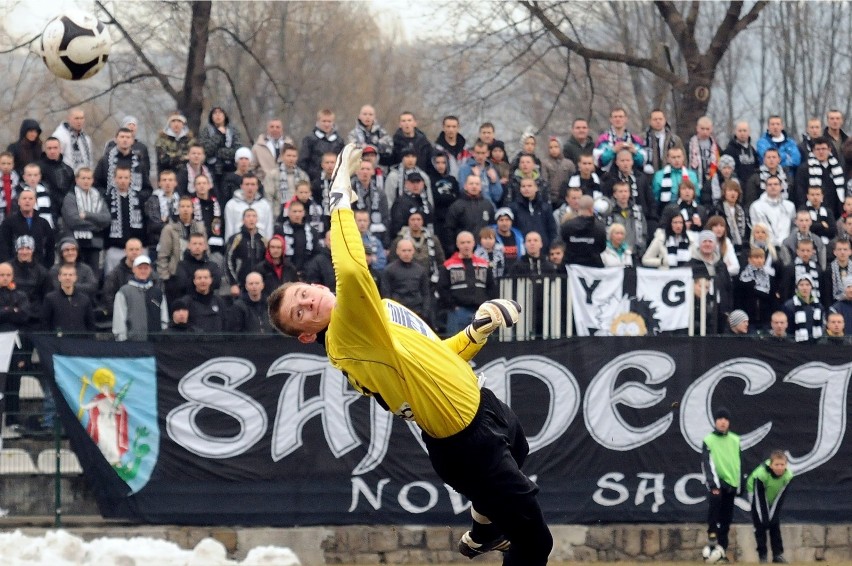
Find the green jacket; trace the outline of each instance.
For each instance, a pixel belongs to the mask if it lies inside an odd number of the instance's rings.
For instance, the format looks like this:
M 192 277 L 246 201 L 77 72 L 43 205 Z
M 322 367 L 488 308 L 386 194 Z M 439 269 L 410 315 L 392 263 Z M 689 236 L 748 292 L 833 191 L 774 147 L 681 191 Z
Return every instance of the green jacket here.
M 789 468 L 780 476 L 775 476 L 770 467 L 770 459 L 758 466 L 749 476 L 747 482 L 747 489 L 749 493 L 753 493 L 753 508 L 761 522 L 768 523 L 779 516 L 786 489 L 794 475 Z
M 715 430 L 704 438 L 702 449 L 702 470 L 705 476 L 705 482 L 708 490 L 719 489 L 737 492 L 741 491 L 741 474 L 742 466 L 741 462 L 740 437 L 732 432 L 722 434 Z

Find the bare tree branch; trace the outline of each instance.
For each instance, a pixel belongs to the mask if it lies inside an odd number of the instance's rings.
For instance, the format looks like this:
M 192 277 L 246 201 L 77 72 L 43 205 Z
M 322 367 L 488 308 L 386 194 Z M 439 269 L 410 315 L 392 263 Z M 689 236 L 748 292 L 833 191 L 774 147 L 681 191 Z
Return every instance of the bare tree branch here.
M 140 80 L 148 78 L 157 78 L 153 73 L 141 73 L 139 74 L 133 75 L 113 83 L 107 88 L 100 92 L 94 95 L 59 108 L 48 110 L 51 112 L 63 112 L 80 105 L 93 101 L 114 91 L 119 87 L 125 85 L 132 84 Z
M 148 68 L 150 72 L 149 76 L 152 76 L 158 80 L 165 91 L 176 100 L 180 100 L 180 94 L 171 84 L 167 76 L 161 72 L 157 66 L 149 59 L 140 46 L 131 36 L 121 23 L 117 21 L 113 14 L 109 11 L 101 0 L 96 0 L 97 6 L 108 16 L 110 24 L 114 25 L 128 42 L 133 50 L 144 64 Z
M 210 34 L 217 32 L 221 32 L 232 38 L 234 42 L 242 48 L 255 62 L 266 77 L 267 77 L 281 101 L 287 106 L 293 103 L 282 91 L 272 74 L 265 65 L 248 45 L 231 30 L 224 27 L 219 26 L 210 29 Z
M 636 67 L 644 68 L 674 85 L 683 85 L 687 82 L 681 77 L 671 72 L 660 63 L 646 58 L 621 53 L 589 48 L 567 36 L 549 17 L 541 7 L 539 2 L 535 0 L 520 0 L 519 4 L 528 10 L 561 45 L 571 51 L 585 58 L 622 63 Z
M 769 2 L 762 0 L 755 3 L 751 10 L 742 18 L 738 18 L 743 6 L 743 2 L 731 2 L 725 17 L 722 22 L 717 28 L 716 32 L 707 51 L 704 56 L 708 63 L 713 63 L 721 60 L 724 54 L 729 47 L 734 37 L 756 20 L 759 14 L 766 6 Z
M 245 132 L 252 132 L 248 125 L 248 121 L 239 95 L 237 91 L 236 85 L 229 72 L 224 68 L 219 65 L 209 65 L 205 68 L 208 70 L 215 70 L 221 72 L 225 77 L 229 84 L 233 101 L 236 105 Z
M 0 55 L 7 54 L 11 53 L 21 48 L 29 46 L 41 37 L 41 32 L 39 34 L 24 42 L 11 47 L 5 50 L 0 50 Z

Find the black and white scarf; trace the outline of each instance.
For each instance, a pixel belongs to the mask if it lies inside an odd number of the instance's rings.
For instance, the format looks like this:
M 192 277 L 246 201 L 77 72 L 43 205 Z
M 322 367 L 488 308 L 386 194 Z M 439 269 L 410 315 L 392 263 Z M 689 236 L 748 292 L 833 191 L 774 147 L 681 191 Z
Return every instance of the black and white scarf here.
M 828 168 L 832 178 L 834 188 L 841 204 L 842 204 L 846 196 L 845 181 L 843 173 L 843 169 L 836 157 L 832 153 L 827 160 Z M 813 154 L 809 154 L 807 161 L 808 173 L 808 186 L 822 186 L 823 165 Z M 830 189 L 827 187 L 823 187 L 825 191 Z
M 279 202 L 283 203 L 287 203 L 294 197 L 295 191 L 295 186 L 301 181 L 310 181 L 309 177 L 299 168 L 295 166 L 292 170 L 288 170 L 284 163 L 279 162 L 279 181 L 278 192 Z M 290 186 L 290 174 L 293 178 L 293 186 Z
M 764 268 L 756 268 L 749 264 L 742 271 L 739 278 L 741 282 L 754 282 L 754 286 L 755 290 L 768 295 L 771 291 L 771 278 Z
M 157 189 L 153 193 L 158 199 L 160 214 L 160 218 L 167 220 L 177 215 L 180 196 L 176 191 L 172 193 L 171 197 L 166 197 L 165 193 L 161 189 Z
M 671 165 L 667 165 L 662 169 L 663 173 L 660 184 L 661 188 L 659 199 L 662 204 L 666 204 L 670 202 L 674 199 L 678 199 L 678 193 L 674 189 L 673 177 L 672 177 L 674 170 Z M 679 169 L 680 173 L 681 179 L 689 179 L 686 167 Z
M 128 198 L 129 224 L 129 228 L 133 230 L 142 230 L 144 226 L 143 221 L 143 213 L 139 197 L 139 191 L 131 187 L 126 195 L 121 195 L 116 187 L 112 187 L 110 191 L 110 207 L 111 221 L 109 235 L 110 239 L 120 239 L 124 238 L 121 206 L 121 198 Z
M 194 170 L 190 163 L 186 163 L 187 179 L 187 191 L 191 194 L 195 194 L 194 180 L 198 175 L 202 174 L 210 181 L 211 191 L 213 190 L 213 178 L 209 170 L 205 164 L 201 164 L 199 174 Z
M 822 309 L 814 295 L 811 296 L 811 303 L 805 304 L 797 291 L 793 298 L 794 312 L 794 337 L 796 342 L 802 342 L 819 339 L 822 335 Z M 812 313 L 810 317 L 808 316 L 808 307 L 812 308 Z M 808 326 L 809 318 L 811 323 L 811 328 L 809 333 Z
M 583 189 L 584 194 L 589 194 L 585 190 L 590 183 L 591 185 L 591 195 L 595 200 L 600 198 L 604 195 L 600 189 L 600 179 L 597 173 L 593 172 L 589 181 L 588 180 L 585 184 L 579 173 L 571 176 L 568 181 L 568 188 L 579 188 Z
M 44 218 L 50 224 L 51 228 L 55 228 L 54 218 L 53 217 L 51 196 L 49 190 L 43 185 L 40 183 L 34 188 L 24 184 L 21 185 L 16 194 L 20 194 L 24 190 L 29 190 L 34 192 L 36 197 L 36 204 L 35 208 L 40 217 Z
M 666 238 L 665 243 L 667 254 L 667 263 L 668 267 L 673 268 L 683 266 L 689 263 L 690 259 L 690 248 L 691 242 L 685 234 L 678 235 L 670 235 Z
M 93 213 L 100 209 L 102 205 L 102 200 L 98 191 L 93 187 L 87 190 L 82 189 L 75 185 L 74 191 L 76 204 L 78 212 Z M 95 237 L 92 231 L 75 230 L 73 233 L 74 238 L 78 240 L 91 240 Z
M 782 199 L 789 200 L 787 176 L 783 168 L 779 166 L 775 174 L 780 180 L 782 185 L 781 196 Z M 764 164 L 759 167 L 760 191 L 761 193 L 765 192 L 766 186 L 766 180 L 772 175 Z
M 285 240 L 285 256 L 292 258 L 295 254 L 296 248 L 295 235 L 295 231 L 292 224 L 289 219 L 285 219 L 280 228 Z M 303 224 L 305 239 L 305 257 L 311 257 L 316 244 L 316 238 L 313 230 L 308 224 Z
M 209 195 L 208 201 L 213 203 L 213 211 L 211 220 L 209 225 L 208 244 L 211 248 L 221 248 L 224 244 L 222 211 L 219 203 L 215 196 Z M 202 205 L 202 199 L 195 197 L 192 199 L 193 207 L 193 219 L 203 224 L 207 227 L 204 217 L 204 213 Z
M 353 205 L 354 210 L 369 210 L 370 214 L 370 232 L 375 233 L 385 233 L 388 229 L 384 222 L 385 220 L 380 209 L 381 195 L 378 188 L 372 182 L 367 188 L 363 187 L 360 181 L 355 181 L 355 188 L 359 199 Z
M 796 257 L 793 262 L 794 270 L 794 283 L 797 283 L 802 276 L 805 275 L 809 276 L 812 283 L 812 296 L 815 300 L 819 300 L 820 295 L 819 290 L 820 281 L 819 272 L 816 261 L 811 260 L 806 264 L 798 257 Z
M 805 206 L 814 224 L 825 222 L 830 226 L 832 223 L 829 217 L 826 207 L 821 205 L 818 209 L 812 205 L 809 201 L 806 201 Z M 829 241 L 829 238 L 825 236 L 819 236 L 824 245 L 828 245 Z
M 849 266 L 842 268 L 841 267 L 836 259 L 830 263 L 829 268 L 831 273 L 833 294 L 833 300 L 837 301 L 845 299 L 845 286 L 843 281 L 849 274 Z
M 115 174 L 118 163 L 118 156 L 119 152 L 117 146 L 113 146 L 110 150 L 107 156 L 108 165 L 107 178 L 108 189 L 113 193 L 117 193 L 118 189 L 114 185 Z M 143 186 L 142 174 L 140 170 L 140 164 L 137 152 L 131 151 L 131 172 L 130 193 L 138 192 Z
M 726 202 L 722 201 L 722 207 L 730 232 L 732 243 L 736 246 L 742 246 L 745 237 L 746 227 L 746 220 L 743 207 L 737 204 L 732 207 Z
M 81 167 L 90 167 L 93 165 L 91 148 L 87 136 L 82 132 L 77 132 L 71 128 L 67 122 L 62 124 L 68 132 L 70 143 L 71 159 L 73 164 L 72 168 L 75 172 Z
M 624 174 L 619 170 L 619 180 L 626 183 L 630 186 L 631 192 L 631 202 L 639 202 L 639 196 L 638 187 L 637 183 L 636 176 L 632 174 Z
M 410 240 L 414 246 L 416 251 L 422 250 L 425 244 L 429 260 L 429 264 L 430 280 L 434 283 L 438 283 L 439 273 L 439 266 L 436 257 L 436 248 L 434 240 L 429 229 L 425 229 L 419 238 L 412 235 L 408 226 L 403 226 L 399 233 L 403 239 Z
M 677 145 L 677 141 L 671 131 L 670 127 L 667 123 L 662 132 L 656 132 L 649 127 L 645 133 L 645 144 L 647 157 L 646 164 L 650 164 L 654 170 L 659 169 L 664 161 L 669 149 Z M 663 135 L 658 137 L 658 133 Z

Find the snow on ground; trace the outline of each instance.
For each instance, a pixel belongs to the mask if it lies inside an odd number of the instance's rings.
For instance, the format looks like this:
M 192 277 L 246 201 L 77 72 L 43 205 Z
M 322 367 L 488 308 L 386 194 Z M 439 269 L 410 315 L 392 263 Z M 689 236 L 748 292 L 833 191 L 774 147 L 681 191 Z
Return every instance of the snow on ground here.
M 49 531 L 42 537 L 31 537 L 17 531 L 0 534 L 0 554 L 3 566 L 207 566 L 301 566 L 299 559 L 289 548 L 273 547 L 258 547 L 251 550 L 243 561 L 228 560 L 225 546 L 211 538 L 205 538 L 192 550 L 181 549 L 177 544 L 163 540 L 139 537 L 128 539 L 102 538 L 87 542 L 63 530 Z

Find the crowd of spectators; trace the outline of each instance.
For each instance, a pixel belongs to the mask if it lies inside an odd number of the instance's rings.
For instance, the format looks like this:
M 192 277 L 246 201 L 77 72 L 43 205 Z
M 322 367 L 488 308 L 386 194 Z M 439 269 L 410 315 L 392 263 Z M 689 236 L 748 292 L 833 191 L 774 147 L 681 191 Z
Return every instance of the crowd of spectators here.
M 75 107 L 48 137 L 35 119 L 23 120 L 19 136 L 0 157 L 0 259 L 11 273 L 7 281 L 0 272 L 3 329 L 72 333 L 111 331 L 118 340 L 142 340 L 161 333 L 271 332 L 262 308 L 266 295 L 283 282 L 299 280 L 335 286 L 328 250 L 328 192 L 336 156 L 348 140 L 364 145 L 363 162 L 354 177 L 356 220 L 363 236 L 368 264 L 383 295 L 404 303 L 444 333 L 466 324 L 478 304 L 496 295 L 498 279 L 509 276 L 546 277 L 565 273 L 565 264 L 655 268 L 690 267 L 708 306 L 710 333 L 735 332 L 744 313 L 749 332 L 777 333 L 783 312 L 789 336 L 799 342 L 837 333 L 829 318 L 843 317 L 842 333 L 852 335 L 852 274 L 849 270 L 852 199 L 852 144 L 842 129 L 844 116 L 829 110 L 825 128 L 817 117 L 809 120 L 800 144 L 787 136 L 780 116 L 770 116 L 765 132 L 753 141 L 747 122 L 738 123 L 726 148 L 719 147 L 709 117 L 698 119 L 693 137 L 685 141 L 672 132 L 662 111 L 654 109 L 644 126 L 631 130 L 626 110 L 614 107 L 607 130 L 593 135 L 586 120 L 575 119 L 568 139 L 521 134 L 514 156 L 489 122 L 479 125 L 475 141 L 465 140 L 458 116 L 444 116 L 438 136 L 430 142 L 411 112 L 402 112 L 394 133 L 378 124 L 374 108 L 364 105 L 347 134 L 339 130 L 333 111 L 319 110 L 315 128 L 297 144 L 278 119 L 270 119 L 252 144 L 244 141 L 223 107 L 213 107 L 199 132 L 191 132 L 181 112 L 169 113 L 152 149 L 137 138 L 137 119 L 125 116 L 114 138 L 99 152 L 86 131 L 85 111 Z

